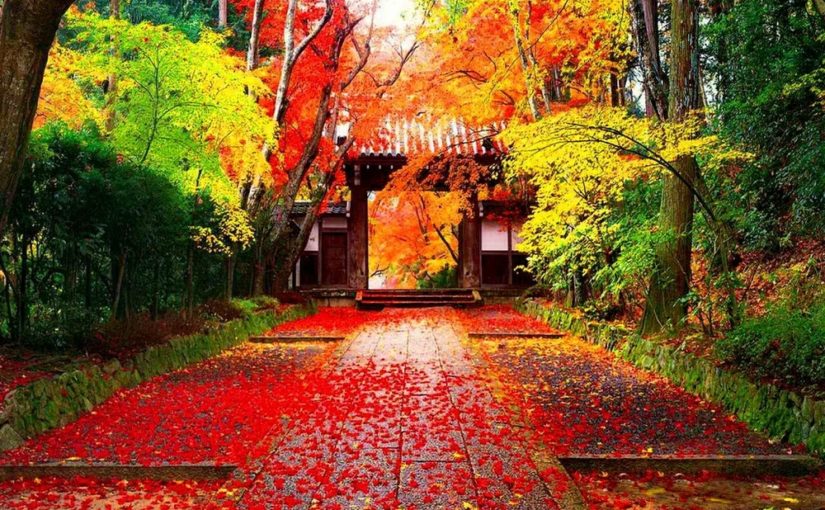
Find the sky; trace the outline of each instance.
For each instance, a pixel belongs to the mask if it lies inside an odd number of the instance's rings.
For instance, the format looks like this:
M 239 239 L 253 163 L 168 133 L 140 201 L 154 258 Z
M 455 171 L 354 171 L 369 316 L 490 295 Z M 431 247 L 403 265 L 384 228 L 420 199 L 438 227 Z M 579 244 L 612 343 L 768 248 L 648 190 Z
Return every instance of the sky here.
M 406 13 L 408 21 L 410 14 L 415 8 L 415 0 L 380 0 L 378 10 L 376 14 L 376 25 L 381 26 L 402 26 L 409 23 L 403 18 Z

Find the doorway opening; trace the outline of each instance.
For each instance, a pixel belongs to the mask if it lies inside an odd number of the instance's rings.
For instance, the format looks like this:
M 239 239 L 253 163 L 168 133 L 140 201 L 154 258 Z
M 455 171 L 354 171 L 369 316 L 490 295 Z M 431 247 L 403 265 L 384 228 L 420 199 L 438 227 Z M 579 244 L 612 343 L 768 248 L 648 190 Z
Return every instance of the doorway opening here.
M 369 226 L 368 235 L 369 289 L 425 289 L 458 287 L 459 244 L 459 225 L 462 219 L 459 202 L 453 193 L 425 191 L 379 191 L 370 193 L 368 206 Z

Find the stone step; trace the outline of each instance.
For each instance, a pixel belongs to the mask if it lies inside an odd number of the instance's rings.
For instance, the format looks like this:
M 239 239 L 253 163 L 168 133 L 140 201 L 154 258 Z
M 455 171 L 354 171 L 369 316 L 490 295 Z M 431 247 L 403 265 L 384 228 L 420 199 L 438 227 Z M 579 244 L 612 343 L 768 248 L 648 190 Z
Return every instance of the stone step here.
M 380 290 L 367 290 L 359 291 L 356 296 L 356 301 L 359 308 L 410 307 L 433 307 L 448 306 L 463 307 L 481 305 L 480 293 L 471 289 L 443 289 L 421 290 L 402 290 L 382 289 Z

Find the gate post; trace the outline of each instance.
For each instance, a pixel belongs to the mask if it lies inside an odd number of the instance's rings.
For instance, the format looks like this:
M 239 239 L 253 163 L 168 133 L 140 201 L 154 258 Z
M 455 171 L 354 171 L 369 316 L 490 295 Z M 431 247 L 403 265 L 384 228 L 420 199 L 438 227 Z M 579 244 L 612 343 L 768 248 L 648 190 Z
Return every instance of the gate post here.
M 368 285 L 369 274 L 368 263 L 368 203 L 367 190 L 362 186 L 352 186 L 351 191 L 351 199 L 348 224 L 349 240 L 349 272 L 348 280 L 350 288 L 356 290 L 366 289 Z
M 465 213 L 460 224 L 459 249 L 459 287 L 464 288 L 479 288 L 481 284 L 481 220 L 477 194 L 470 199 L 470 211 Z

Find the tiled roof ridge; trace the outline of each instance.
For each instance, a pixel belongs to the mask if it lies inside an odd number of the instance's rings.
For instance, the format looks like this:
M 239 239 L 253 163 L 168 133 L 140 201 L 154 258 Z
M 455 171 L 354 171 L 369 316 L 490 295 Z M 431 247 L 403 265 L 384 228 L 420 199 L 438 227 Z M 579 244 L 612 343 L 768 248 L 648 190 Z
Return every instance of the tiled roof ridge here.
M 500 154 L 506 151 L 506 147 L 497 137 L 507 126 L 505 121 L 492 122 L 483 127 L 471 127 L 461 119 L 454 117 L 450 119 L 437 119 L 427 123 L 422 118 L 433 120 L 428 116 L 417 116 L 413 121 L 405 118 L 388 116 L 377 130 L 373 139 L 363 142 L 355 141 L 353 148 L 355 153 L 361 156 L 404 157 L 419 154 L 443 154 L 488 155 Z

